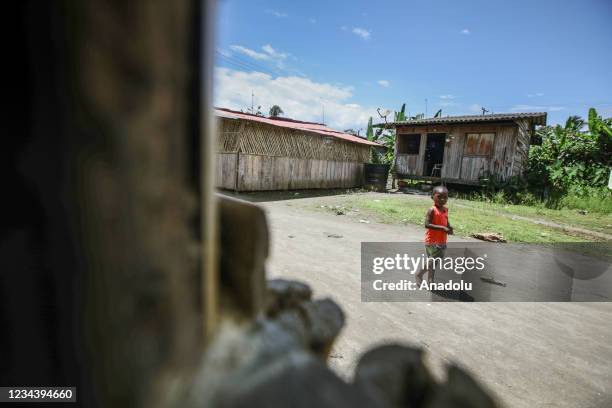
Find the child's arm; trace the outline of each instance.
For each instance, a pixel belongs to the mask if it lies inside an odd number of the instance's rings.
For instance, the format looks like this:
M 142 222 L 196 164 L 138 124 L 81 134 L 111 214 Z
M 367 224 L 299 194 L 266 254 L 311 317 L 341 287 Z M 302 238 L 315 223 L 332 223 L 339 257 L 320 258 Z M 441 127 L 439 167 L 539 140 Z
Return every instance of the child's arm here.
M 434 224 L 432 222 L 433 214 L 433 210 L 431 207 L 426 214 L 425 224 L 425 228 L 441 230 L 447 232 L 448 232 L 448 228 L 445 226 Z
M 450 222 L 447 218 L 447 232 L 449 235 L 453 235 L 454 234 L 454 230 L 450 223 Z

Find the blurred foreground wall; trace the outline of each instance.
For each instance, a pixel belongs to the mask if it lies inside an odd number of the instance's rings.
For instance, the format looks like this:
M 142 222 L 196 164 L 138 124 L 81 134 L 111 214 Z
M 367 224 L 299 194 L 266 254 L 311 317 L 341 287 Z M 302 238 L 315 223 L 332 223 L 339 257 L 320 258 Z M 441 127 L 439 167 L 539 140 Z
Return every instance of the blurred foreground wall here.
M 203 259 L 213 262 L 210 243 L 212 208 L 202 207 L 212 190 L 201 169 L 207 165 L 200 134 L 208 124 L 204 113 L 208 84 L 203 64 L 209 3 L 191 0 L 65 1 L 26 1 L 3 10 L 9 33 L 3 38 L 16 50 L 7 61 L 11 73 L 6 76 L 9 104 L 2 151 L 2 176 L 6 209 L 1 213 L 0 268 L 0 385 L 77 385 L 80 404 L 91 406 L 163 406 L 180 392 L 183 380 L 195 366 L 214 312 L 202 300 L 215 301 Z

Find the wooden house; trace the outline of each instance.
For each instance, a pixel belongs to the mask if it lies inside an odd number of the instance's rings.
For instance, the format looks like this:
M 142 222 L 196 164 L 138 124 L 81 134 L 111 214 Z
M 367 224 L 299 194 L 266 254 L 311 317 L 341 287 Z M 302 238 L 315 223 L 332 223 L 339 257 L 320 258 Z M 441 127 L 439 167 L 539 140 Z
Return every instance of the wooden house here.
M 504 180 L 522 173 L 528 154 L 530 140 L 536 125 L 546 125 L 546 113 L 511 113 L 430 118 L 397 122 L 379 125 L 396 130 L 395 158 L 394 169 L 398 178 L 419 179 L 461 184 L 478 184 L 481 178 L 495 175 Z
M 363 185 L 364 163 L 369 162 L 371 148 L 379 145 L 364 138 L 337 131 L 318 123 L 306 122 L 284 118 L 269 118 L 226 109 L 215 108 L 218 128 L 218 136 L 216 160 L 216 184 L 218 188 L 240 191 L 253 191 L 328 188 L 351 188 Z

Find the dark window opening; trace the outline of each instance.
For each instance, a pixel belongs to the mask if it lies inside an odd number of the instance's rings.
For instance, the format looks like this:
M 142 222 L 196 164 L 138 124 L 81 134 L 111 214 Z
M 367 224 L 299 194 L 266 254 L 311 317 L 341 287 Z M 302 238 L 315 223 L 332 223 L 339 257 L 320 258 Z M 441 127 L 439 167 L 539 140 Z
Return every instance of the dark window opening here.
M 399 135 L 398 140 L 398 149 L 397 154 L 419 155 L 421 136 L 420 134 L 408 134 L 406 135 Z

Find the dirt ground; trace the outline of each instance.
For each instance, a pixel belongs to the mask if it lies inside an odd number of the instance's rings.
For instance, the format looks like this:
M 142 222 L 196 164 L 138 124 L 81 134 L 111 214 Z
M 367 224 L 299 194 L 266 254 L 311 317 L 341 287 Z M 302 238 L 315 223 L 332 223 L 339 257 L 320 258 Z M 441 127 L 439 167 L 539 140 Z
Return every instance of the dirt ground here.
M 333 350 L 330 365 L 341 377 L 350 378 L 359 355 L 376 344 L 397 342 L 424 348 L 428 355 L 428 363 L 435 374 L 441 378 L 444 365 L 455 362 L 472 372 L 506 407 L 612 407 L 612 303 L 407 303 L 363 303 L 360 296 L 360 245 L 362 241 L 420 241 L 424 232 L 421 227 L 360 223 L 357 219 L 309 210 L 316 203 L 324 203 L 325 197 L 300 198 L 304 195 L 274 193 L 261 195 L 248 194 L 238 197 L 255 201 L 266 210 L 271 234 L 271 254 L 267 266 L 269 278 L 280 277 L 304 281 L 312 287 L 317 298 L 330 297 L 341 305 L 347 316 L 347 324 Z

